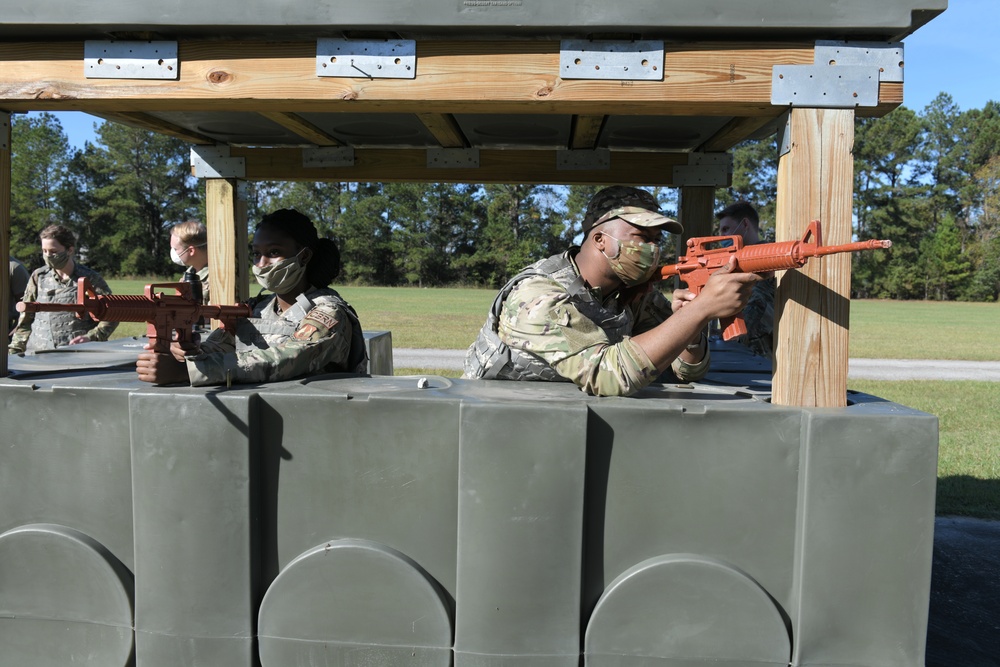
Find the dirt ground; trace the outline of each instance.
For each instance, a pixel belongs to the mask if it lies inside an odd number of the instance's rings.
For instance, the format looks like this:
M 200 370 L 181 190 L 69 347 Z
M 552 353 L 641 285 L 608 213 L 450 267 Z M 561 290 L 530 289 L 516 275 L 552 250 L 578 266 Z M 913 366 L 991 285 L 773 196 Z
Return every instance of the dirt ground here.
M 940 517 L 936 519 L 926 660 L 926 667 L 1000 667 L 1000 522 L 957 517 Z

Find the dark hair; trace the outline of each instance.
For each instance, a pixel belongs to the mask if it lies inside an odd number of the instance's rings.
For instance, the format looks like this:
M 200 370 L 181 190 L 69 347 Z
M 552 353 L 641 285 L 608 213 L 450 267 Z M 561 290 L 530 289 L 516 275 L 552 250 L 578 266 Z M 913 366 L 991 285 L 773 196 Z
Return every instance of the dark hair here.
M 729 217 L 739 220 L 747 218 L 756 230 L 759 230 L 759 217 L 755 208 L 749 202 L 741 201 L 730 205 L 715 214 L 715 218 L 720 221 L 724 218 Z
M 39 239 L 51 239 L 56 241 L 67 248 L 76 247 L 77 241 L 75 234 L 68 228 L 62 225 L 54 224 L 46 227 L 39 233 Z
M 310 248 L 313 252 L 313 256 L 306 266 L 307 278 L 312 286 L 323 287 L 330 285 L 340 272 L 341 266 L 340 253 L 334 240 L 319 237 L 314 224 L 308 217 L 294 209 L 280 209 L 264 216 L 255 229 L 266 225 L 295 241 L 298 245 Z

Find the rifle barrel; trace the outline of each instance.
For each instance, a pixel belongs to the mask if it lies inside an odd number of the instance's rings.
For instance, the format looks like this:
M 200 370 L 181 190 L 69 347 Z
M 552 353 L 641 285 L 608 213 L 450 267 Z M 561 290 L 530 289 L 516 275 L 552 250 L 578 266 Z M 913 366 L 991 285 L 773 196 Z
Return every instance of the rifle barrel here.
M 886 248 L 890 248 L 892 244 L 891 240 L 884 240 L 872 239 L 864 241 L 845 244 L 814 247 L 810 246 L 810 253 L 815 256 L 821 256 L 845 252 L 850 252 L 874 249 Z
M 18 312 L 84 312 L 84 306 L 77 304 L 30 302 L 17 302 L 15 307 Z

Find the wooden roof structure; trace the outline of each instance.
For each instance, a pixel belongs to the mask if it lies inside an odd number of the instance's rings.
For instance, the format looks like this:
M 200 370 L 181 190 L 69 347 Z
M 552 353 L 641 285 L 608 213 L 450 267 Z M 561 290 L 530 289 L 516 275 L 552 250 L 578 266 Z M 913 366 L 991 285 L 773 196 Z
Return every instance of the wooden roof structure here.
M 205 178 L 214 298 L 228 304 L 247 296 L 246 220 L 238 186 L 240 180 L 281 180 L 578 183 L 673 186 L 681 189 L 681 216 L 688 236 L 711 235 L 715 189 L 729 183 L 731 163 L 726 151 L 747 138 L 780 134 L 777 240 L 797 239 L 811 219 L 821 219 L 828 244 L 851 241 L 854 117 L 882 116 L 903 102 L 902 38 L 947 8 L 947 0 L 741 2 L 734 0 L 701 3 L 638 1 L 601 8 L 570 1 L 533 6 L 523 0 L 426 0 L 414 3 L 281 2 L 192 3 L 156 13 L 140 1 L 72 8 L 54 0 L 5 7 L 0 32 L 0 255 L 9 249 L 10 112 L 77 110 L 180 138 L 192 144 L 193 173 Z M 778 348 L 773 385 L 774 403 L 809 406 L 846 405 L 850 257 L 832 256 L 781 277 L 776 305 Z M 6 357 L 0 352 L 0 372 L 6 373 Z M 0 309 L 6 306 L 7 288 L 0 295 Z

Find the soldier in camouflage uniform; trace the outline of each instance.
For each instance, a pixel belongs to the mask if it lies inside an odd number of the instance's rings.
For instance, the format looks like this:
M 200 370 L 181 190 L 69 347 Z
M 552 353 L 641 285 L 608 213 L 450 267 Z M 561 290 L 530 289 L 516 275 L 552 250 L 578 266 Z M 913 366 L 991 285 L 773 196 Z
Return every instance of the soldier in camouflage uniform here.
M 75 261 L 76 238 L 72 231 L 61 225 L 51 225 L 42 230 L 40 237 L 45 266 L 35 270 L 30 277 L 22 299 L 26 302 L 59 303 L 77 303 L 78 281 L 82 276 L 88 278 L 95 292 L 100 295 L 112 294 L 110 288 L 98 273 Z M 49 350 L 59 347 L 91 341 L 105 341 L 118 326 L 117 322 L 96 322 L 87 313 L 80 317 L 71 312 L 48 312 L 30 313 L 26 312 L 21 314 L 9 344 L 9 354 L 21 354 L 26 351 Z
M 176 264 L 186 269 L 183 280 L 187 282 L 196 282 L 200 285 L 201 293 L 201 304 L 210 304 L 210 290 L 207 245 L 207 230 L 204 225 L 194 219 L 172 226 L 169 240 L 171 260 Z
M 776 287 L 776 279 L 772 272 L 755 284 L 749 300 L 742 313 L 748 332 L 732 340 L 747 347 L 756 355 L 774 359 L 774 306 Z M 759 216 L 753 206 L 746 202 L 737 202 L 718 212 L 715 216 L 719 222 L 719 234 L 725 236 L 741 235 L 745 246 L 761 243 L 759 232 Z
M 169 354 L 143 352 L 137 362 L 138 379 L 156 384 L 189 383 L 194 386 L 235 383 L 263 383 L 333 372 L 366 373 L 368 362 L 361 325 L 354 310 L 329 285 L 340 272 L 340 253 L 332 240 L 319 238 L 311 220 L 295 210 L 282 209 L 264 217 L 255 232 L 253 244 L 253 271 L 260 286 L 273 293 L 252 298 L 253 316 L 239 321 L 234 335 L 217 329 L 197 348 L 184 350 L 174 343 Z
M 703 332 L 709 320 L 740 312 L 758 276 L 732 272 L 732 265 L 714 275 L 697 298 L 689 290 L 675 290 L 672 304 L 648 282 L 658 266 L 662 231 L 682 233 L 679 223 L 660 214 L 655 198 L 645 190 L 615 185 L 595 194 L 583 219 L 583 246 L 532 264 L 516 276 L 501 290 L 476 341 L 470 347 L 466 357 L 464 378 L 571 381 L 591 395 L 630 395 L 650 383 L 669 368 L 683 381 L 699 380 L 709 369 L 709 352 Z

